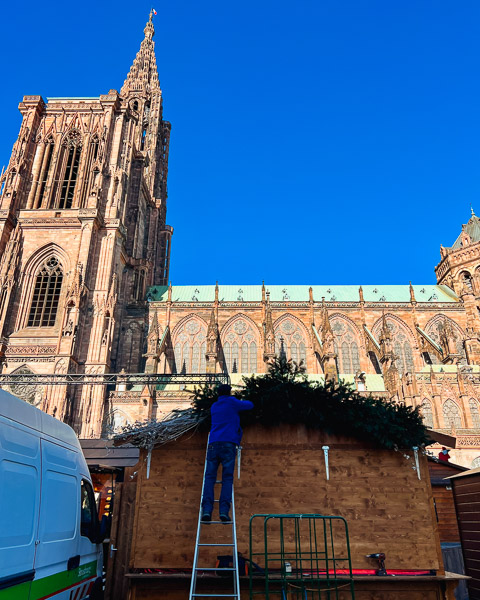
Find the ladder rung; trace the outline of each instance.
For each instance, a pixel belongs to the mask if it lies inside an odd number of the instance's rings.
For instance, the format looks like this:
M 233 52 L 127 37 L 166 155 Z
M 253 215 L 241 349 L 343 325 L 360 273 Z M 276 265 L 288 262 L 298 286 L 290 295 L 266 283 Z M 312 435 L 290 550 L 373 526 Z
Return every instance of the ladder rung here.
M 192 598 L 197 597 L 210 597 L 208 598 L 217 597 L 223 597 L 238 598 L 238 594 L 192 594 Z
M 220 524 L 225 524 L 223 525 L 233 524 L 233 521 L 223 521 L 219 520 L 221 521 L 201 521 L 201 525 Z
M 208 568 L 204 567 L 198 567 L 194 570 L 201 571 L 236 571 L 236 570 L 233 566 L 232 568 L 226 567 L 212 567 Z
M 233 543 L 199 543 L 198 546 L 235 546 L 235 544 Z

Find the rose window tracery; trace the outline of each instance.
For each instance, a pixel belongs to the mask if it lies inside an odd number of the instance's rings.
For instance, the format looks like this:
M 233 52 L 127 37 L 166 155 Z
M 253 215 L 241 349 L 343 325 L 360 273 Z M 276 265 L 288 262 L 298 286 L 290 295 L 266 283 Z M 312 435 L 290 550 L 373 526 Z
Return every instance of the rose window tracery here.
M 244 319 L 237 319 L 234 323 L 229 326 L 223 337 L 223 350 L 227 371 L 230 373 L 253 373 L 257 372 L 257 336 L 251 324 Z
M 285 357 L 288 361 L 290 359 L 298 364 L 303 360 L 303 366 L 306 366 L 306 348 L 307 346 L 304 331 L 297 322 L 290 318 L 286 318 L 281 321 L 279 325 L 275 328 L 275 343 L 276 355 L 279 357 Z
M 339 373 L 346 374 L 356 374 L 360 369 L 360 360 L 358 340 L 353 328 L 344 320 L 340 318 L 333 318 L 331 321 L 331 327 L 334 335 L 335 351 L 337 355 L 338 367 Z
M 183 324 L 176 333 L 174 344 L 175 368 L 178 373 L 206 373 L 206 326 L 196 319 L 192 319 Z

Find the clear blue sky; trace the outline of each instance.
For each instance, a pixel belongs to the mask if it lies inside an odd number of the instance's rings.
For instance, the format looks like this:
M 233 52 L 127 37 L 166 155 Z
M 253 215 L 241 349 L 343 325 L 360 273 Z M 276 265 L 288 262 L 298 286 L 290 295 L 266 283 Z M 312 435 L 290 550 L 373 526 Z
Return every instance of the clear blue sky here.
M 156 50 L 164 102 L 164 117 L 172 122 L 169 185 L 168 223 L 175 227 L 172 249 L 171 277 L 174 284 L 240 283 L 305 284 L 434 283 L 440 243 L 451 245 L 468 219 L 471 202 L 480 215 L 480 3 L 476 0 L 295 0 L 245 0 L 241 3 L 222 0 L 165 0 L 156 4 Z M 141 41 L 150 6 L 143 2 L 96 3 L 27 2 L 9 3 L 3 8 L 0 42 L 1 62 L 0 165 L 7 162 L 21 121 L 16 106 L 25 94 L 48 96 L 93 96 L 120 88 Z

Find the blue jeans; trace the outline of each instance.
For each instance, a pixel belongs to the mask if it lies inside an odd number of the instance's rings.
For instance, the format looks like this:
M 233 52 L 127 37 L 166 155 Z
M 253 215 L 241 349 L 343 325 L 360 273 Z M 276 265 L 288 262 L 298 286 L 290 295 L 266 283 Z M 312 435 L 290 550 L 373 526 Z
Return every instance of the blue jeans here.
M 213 442 L 208 445 L 204 488 L 202 504 L 202 513 L 211 515 L 213 511 L 214 497 L 214 487 L 217 476 L 218 465 L 222 463 L 222 484 L 221 493 L 219 501 L 219 513 L 225 515 L 229 513 L 232 497 L 233 476 L 237 449 L 237 444 L 230 442 Z

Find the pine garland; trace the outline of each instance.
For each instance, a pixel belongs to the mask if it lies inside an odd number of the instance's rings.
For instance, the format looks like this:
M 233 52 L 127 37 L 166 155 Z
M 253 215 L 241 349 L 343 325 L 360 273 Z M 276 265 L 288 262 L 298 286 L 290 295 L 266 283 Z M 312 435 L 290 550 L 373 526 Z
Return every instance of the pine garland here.
M 271 363 L 267 375 L 243 377 L 244 386 L 236 396 L 253 402 L 254 409 L 241 414 L 243 428 L 255 423 L 268 427 L 278 426 L 283 423 L 294 424 L 303 424 L 309 428 L 321 429 L 331 434 L 351 437 L 370 443 L 377 447 L 391 449 L 421 446 L 428 443 L 428 436 L 418 407 L 414 408 L 403 403 L 369 396 L 362 396 L 348 384 L 330 382 L 322 383 L 309 381 L 302 366 L 284 358 L 277 358 Z M 205 427 L 209 425 L 209 410 L 212 404 L 217 398 L 216 391 L 209 386 L 196 389 L 192 405 L 194 411 L 202 420 Z

